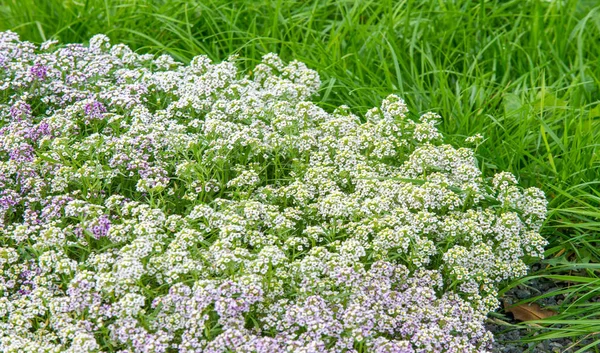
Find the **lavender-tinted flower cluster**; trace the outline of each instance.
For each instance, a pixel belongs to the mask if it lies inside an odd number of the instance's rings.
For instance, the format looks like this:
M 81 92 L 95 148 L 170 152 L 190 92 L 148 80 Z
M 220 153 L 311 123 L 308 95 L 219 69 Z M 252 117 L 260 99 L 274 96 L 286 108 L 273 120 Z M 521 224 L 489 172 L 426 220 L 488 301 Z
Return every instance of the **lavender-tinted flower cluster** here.
M 185 66 L 166 55 L 137 54 L 123 44 L 111 45 L 106 35 L 95 35 L 88 45 L 47 42 L 38 47 L 6 31 L 0 35 L 0 352 L 118 352 L 122 353 L 213 352 L 375 352 L 379 353 L 488 352 L 493 337 L 482 325 L 488 312 L 497 309 L 497 283 L 526 274 L 525 257 L 541 257 L 546 242 L 538 233 L 547 212 L 543 193 L 535 188 L 522 189 L 513 175 L 501 172 L 489 180 L 482 175 L 472 150 L 445 145 L 436 124 L 440 117 L 430 112 L 412 120 L 402 99 L 392 95 L 366 114 L 364 123 L 344 105 L 330 114 L 310 101 L 320 87 L 319 75 L 299 62 L 284 63 L 271 53 L 247 75 L 238 72 L 233 59 L 217 64 L 200 55 Z

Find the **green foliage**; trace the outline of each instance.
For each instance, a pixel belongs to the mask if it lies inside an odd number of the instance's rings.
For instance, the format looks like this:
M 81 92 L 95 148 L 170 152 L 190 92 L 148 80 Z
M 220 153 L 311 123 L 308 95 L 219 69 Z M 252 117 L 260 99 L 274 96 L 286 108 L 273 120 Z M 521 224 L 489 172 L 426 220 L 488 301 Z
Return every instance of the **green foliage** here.
M 277 52 L 286 62 L 297 58 L 319 72 L 323 80 L 320 105 L 328 109 L 344 103 L 362 113 L 392 93 L 402 96 L 412 112 L 436 111 L 444 118 L 440 128 L 452 143 L 460 145 L 466 137 L 480 132 L 486 139 L 477 149 L 480 166 L 488 175 L 501 170 L 513 172 L 524 186 L 537 186 L 545 190 L 550 202 L 550 214 L 544 232 L 550 243 L 542 272 L 534 274 L 572 285 L 566 288 L 569 299 L 558 310 L 564 314 L 553 319 L 553 323 L 567 325 L 549 335 L 580 336 L 600 331 L 600 308 L 591 301 L 600 290 L 599 270 L 596 265 L 600 259 L 600 73 L 600 7 L 592 0 L 509 0 L 505 1 L 441 0 L 405 1 L 295 0 L 258 1 L 254 0 L 2 0 L 0 4 L 0 30 L 13 29 L 24 39 L 37 42 L 56 37 L 64 42 L 83 42 L 98 33 L 106 33 L 114 43 L 123 42 L 140 51 L 165 52 L 184 62 L 199 54 L 205 54 L 217 61 L 239 54 L 242 67 L 253 67 L 264 53 Z M 586 320 L 574 322 L 582 314 Z M 584 349 L 598 349 L 597 344 Z

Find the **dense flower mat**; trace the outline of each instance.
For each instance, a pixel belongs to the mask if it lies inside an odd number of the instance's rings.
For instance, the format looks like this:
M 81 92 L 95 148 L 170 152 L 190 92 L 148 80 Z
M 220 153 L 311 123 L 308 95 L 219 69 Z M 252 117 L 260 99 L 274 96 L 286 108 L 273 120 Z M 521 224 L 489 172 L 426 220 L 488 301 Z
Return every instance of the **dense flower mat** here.
M 361 119 L 342 106 L 331 114 L 308 101 L 320 87 L 319 75 L 298 61 L 285 64 L 274 54 L 267 55 L 247 76 L 240 74 L 232 61 L 215 64 L 201 55 L 186 66 L 168 56 L 138 55 L 122 44 L 110 46 L 107 36 L 95 35 L 88 45 L 21 42 L 13 32 L 0 33 L 0 352 L 487 352 L 493 336 L 482 325 L 487 313 L 497 307 L 497 283 L 526 273 L 525 257 L 541 257 L 545 242 L 538 232 L 547 210 L 542 191 L 517 187 L 514 176 L 501 172 L 489 180 L 482 175 L 472 150 L 446 145 L 435 126 L 439 116 L 432 113 L 412 118 L 401 98 L 391 95 Z

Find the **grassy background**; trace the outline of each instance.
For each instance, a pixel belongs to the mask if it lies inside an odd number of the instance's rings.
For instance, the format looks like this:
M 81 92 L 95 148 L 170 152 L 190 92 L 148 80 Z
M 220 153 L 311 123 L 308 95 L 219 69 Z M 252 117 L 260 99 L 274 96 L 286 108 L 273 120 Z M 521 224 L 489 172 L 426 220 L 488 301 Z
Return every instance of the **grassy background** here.
M 217 62 L 238 53 L 242 66 L 249 69 L 267 52 L 277 52 L 286 60 L 299 59 L 320 72 L 323 82 L 319 103 L 326 109 L 345 103 L 360 113 L 379 104 L 383 97 L 393 92 L 403 97 L 415 114 L 431 110 L 444 116 L 441 128 L 451 143 L 462 145 L 466 136 L 481 132 L 487 140 L 477 150 L 482 168 L 489 175 L 498 170 L 508 170 L 517 175 L 523 185 L 539 186 L 546 191 L 550 204 L 550 216 L 543 233 L 551 243 L 541 270 L 525 279 L 506 284 L 506 289 L 540 276 L 560 283 L 567 298 L 557 310 L 560 314 L 542 325 L 548 330 L 536 330 L 534 339 L 564 336 L 588 337 L 594 341 L 579 352 L 600 351 L 600 166 L 600 5 L 596 0 L 496 0 L 424 0 L 420 1 L 362 0 L 236 0 L 0 0 L 0 30 L 12 29 L 27 40 L 38 42 L 52 38 L 67 42 L 86 42 L 92 34 L 103 33 L 140 51 L 170 54 L 184 62 L 199 54 L 206 54 Z

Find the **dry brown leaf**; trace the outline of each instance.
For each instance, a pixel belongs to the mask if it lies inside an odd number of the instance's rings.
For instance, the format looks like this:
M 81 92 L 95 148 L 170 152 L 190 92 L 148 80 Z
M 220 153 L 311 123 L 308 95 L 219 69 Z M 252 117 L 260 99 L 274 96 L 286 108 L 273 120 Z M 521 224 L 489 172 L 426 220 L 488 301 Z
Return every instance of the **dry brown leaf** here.
M 515 319 L 519 321 L 524 321 L 539 320 L 553 316 L 557 314 L 557 313 L 551 310 L 542 308 L 536 303 L 522 304 L 513 306 L 509 306 L 506 302 L 504 304 L 506 312 L 512 313 Z

